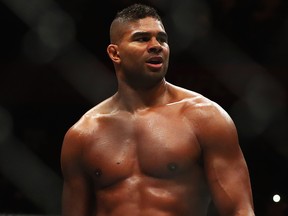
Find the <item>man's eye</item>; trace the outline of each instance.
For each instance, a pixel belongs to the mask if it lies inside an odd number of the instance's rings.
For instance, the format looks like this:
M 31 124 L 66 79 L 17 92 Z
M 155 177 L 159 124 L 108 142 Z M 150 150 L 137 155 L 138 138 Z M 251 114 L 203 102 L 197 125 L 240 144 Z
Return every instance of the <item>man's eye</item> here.
M 145 42 L 149 41 L 149 38 L 148 37 L 140 37 L 142 38 L 138 38 L 135 40 L 141 42 Z
M 167 38 L 158 38 L 158 41 L 161 43 L 167 43 L 168 42 Z

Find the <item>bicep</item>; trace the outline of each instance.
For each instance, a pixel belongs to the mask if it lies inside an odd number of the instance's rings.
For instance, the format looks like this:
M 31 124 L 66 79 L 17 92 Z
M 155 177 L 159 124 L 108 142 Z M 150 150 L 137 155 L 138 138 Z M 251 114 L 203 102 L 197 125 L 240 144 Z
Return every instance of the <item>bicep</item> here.
M 62 202 L 62 216 L 68 216 L 91 215 L 90 209 L 91 197 L 91 191 L 87 173 L 86 173 L 82 164 L 83 162 L 81 156 L 82 149 L 81 144 L 81 140 L 72 133 L 74 132 L 68 132 L 65 137 L 64 140 L 61 153 L 61 163 L 62 173 L 64 184 L 63 183 Z
M 237 132 L 234 124 L 231 119 L 220 116 L 214 123 L 207 126 L 205 133 L 205 137 L 203 140 L 203 155 L 205 171 L 207 179 L 211 192 L 214 203 L 221 215 L 232 215 L 232 213 L 241 212 L 249 212 L 252 207 L 252 198 L 250 182 L 248 170 L 245 160 L 238 142 Z

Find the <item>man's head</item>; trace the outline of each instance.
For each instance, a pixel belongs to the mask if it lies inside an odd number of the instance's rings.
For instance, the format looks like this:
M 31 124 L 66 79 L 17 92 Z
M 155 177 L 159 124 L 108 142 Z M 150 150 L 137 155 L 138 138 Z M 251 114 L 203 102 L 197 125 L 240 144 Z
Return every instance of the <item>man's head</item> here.
M 156 10 L 152 7 L 145 5 L 137 3 L 125 8 L 117 13 L 110 27 L 110 41 L 111 43 L 115 43 L 117 44 L 118 39 L 121 34 L 121 29 L 118 27 L 126 24 L 129 22 L 135 22 L 139 20 L 147 17 L 151 17 L 158 20 L 162 23 L 162 22 L 161 18 Z
M 138 87 L 142 86 L 144 88 L 153 86 L 160 82 L 165 76 L 168 68 L 169 56 L 170 52 L 168 42 L 168 37 L 160 17 L 154 8 L 140 4 L 134 4 L 118 12 L 110 27 L 110 37 L 111 42 L 107 48 L 107 53 L 113 62 L 119 82 L 120 80 L 131 86 Z

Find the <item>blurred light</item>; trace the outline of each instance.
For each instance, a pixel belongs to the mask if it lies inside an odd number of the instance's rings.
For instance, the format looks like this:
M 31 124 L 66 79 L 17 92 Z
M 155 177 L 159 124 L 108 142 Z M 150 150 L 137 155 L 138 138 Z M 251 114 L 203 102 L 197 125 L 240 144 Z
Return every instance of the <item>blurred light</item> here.
M 277 201 L 278 203 L 281 199 L 280 195 L 276 194 L 273 196 L 273 201 L 277 203 Z
M 49 62 L 53 60 L 57 56 L 58 52 L 58 50 L 54 49 L 53 48 L 46 45 L 39 37 L 34 31 L 30 31 L 25 35 L 23 39 L 22 46 L 23 53 L 25 57 L 34 62 L 43 63 Z
M 23 41 L 23 53 L 31 60 L 42 63 L 50 62 L 58 56 L 66 49 L 73 44 L 76 36 L 76 28 L 73 19 L 64 11 L 52 0 L 30 0 L 28 4 L 20 0 L 4 0 L 8 7 L 30 27 L 31 31 L 26 34 Z
M 91 54 L 82 47 L 75 44 L 72 50 L 58 58 L 58 62 L 57 66 L 63 76 L 68 82 L 72 84 L 74 88 L 84 96 L 89 101 L 93 103 L 97 103 L 102 100 L 113 94 L 117 88 L 117 83 L 114 78 L 114 74 L 110 72 L 108 68 L 98 60 Z
M 38 206 L 42 208 L 47 213 L 58 213 L 60 210 L 62 183 L 61 179 L 55 172 L 42 162 L 40 158 L 39 158 L 22 143 L 13 136 L 13 120 L 11 114 L 2 107 L 0 105 L 0 174 L 12 182 L 17 187 L 31 200 Z
M 23 143 L 13 136 L 13 120 L 11 115 L 5 109 L 0 106 L 0 174 L 11 182 L 27 196 L 30 200 L 47 213 L 56 213 L 60 212 L 62 184 L 62 179 L 48 166 Z
M 45 63 L 51 61 L 61 54 L 62 51 L 66 49 L 73 44 L 76 35 L 76 31 L 73 20 L 69 15 L 62 11 L 56 8 L 48 9 L 39 17 L 37 25 L 33 26 L 32 30 L 25 35 L 23 42 L 23 52 L 27 58 L 33 61 Z
M 37 31 L 42 42 L 49 47 L 58 50 L 70 44 L 75 38 L 75 28 L 74 23 L 71 17 L 63 11 L 55 8 L 50 10 L 47 9 L 43 15 L 39 17 L 39 21 L 37 27 Z
M 51 0 L 29 0 L 29 4 L 27 1 L 19 0 L 2 0 L 11 10 L 15 12 L 15 14 L 19 17 L 30 27 L 35 25 L 35 22 L 37 22 L 39 18 L 46 10 L 50 8 L 57 7 L 57 4 Z
M 172 9 L 170 13 L 171 15 L 171 23 L 174 30 L 168 33 L 173 35 L 171 38 L 177 38 L 178 41 L 171 43 L 171 47 L 173 44 L 177 44 L 177 46 L 173 47 L 174 52 L 180 52 L 184 50 L 187 50 L 190 45 L 197 39 L 202 37 L 207 34 L 207 33 L 210 28 L 210 24 L 209 20 L 210 12 L 206 4 L 202 1 L 196 0 L 192 1 L 188 0 L 184 0 L 182 1 L 172 1 L 172 6 L 171 4 Z M 181 41 L 181 43 L 178 42 Z
M 260 120 L 264 123 L 261 125 L 269 124 L 272 119 L 281 112 L 282 112 L 286 109 L 285 105 L 286 99 L 285 89 L 274 77 L 267 73 L 261 73 L 263 74 L 258 74 L 251 77 L 247 84 L 245 92 L 245 98 L 250 110 L 254 116 Z

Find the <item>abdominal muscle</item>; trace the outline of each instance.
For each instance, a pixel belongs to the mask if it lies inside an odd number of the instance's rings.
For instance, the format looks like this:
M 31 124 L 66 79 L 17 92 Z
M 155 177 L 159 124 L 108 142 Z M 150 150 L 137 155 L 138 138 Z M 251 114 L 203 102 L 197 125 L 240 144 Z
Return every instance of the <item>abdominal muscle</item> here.
M 96 196 L 97 198 L 96 203 L 97 209 L 93 215 L 98 216 L 206 216 L 210 199 L 207 192 L 206 186 L 203 184 L 195 184 L 199 186 L 195 188 L 187 185 L 194 185 L 193 179 L 189 184 L 186 179 L 155 179 L 151 177 L 136 176 L 135 175 L 120 182 L 114 185 L 103 188 L 96 191 Z

